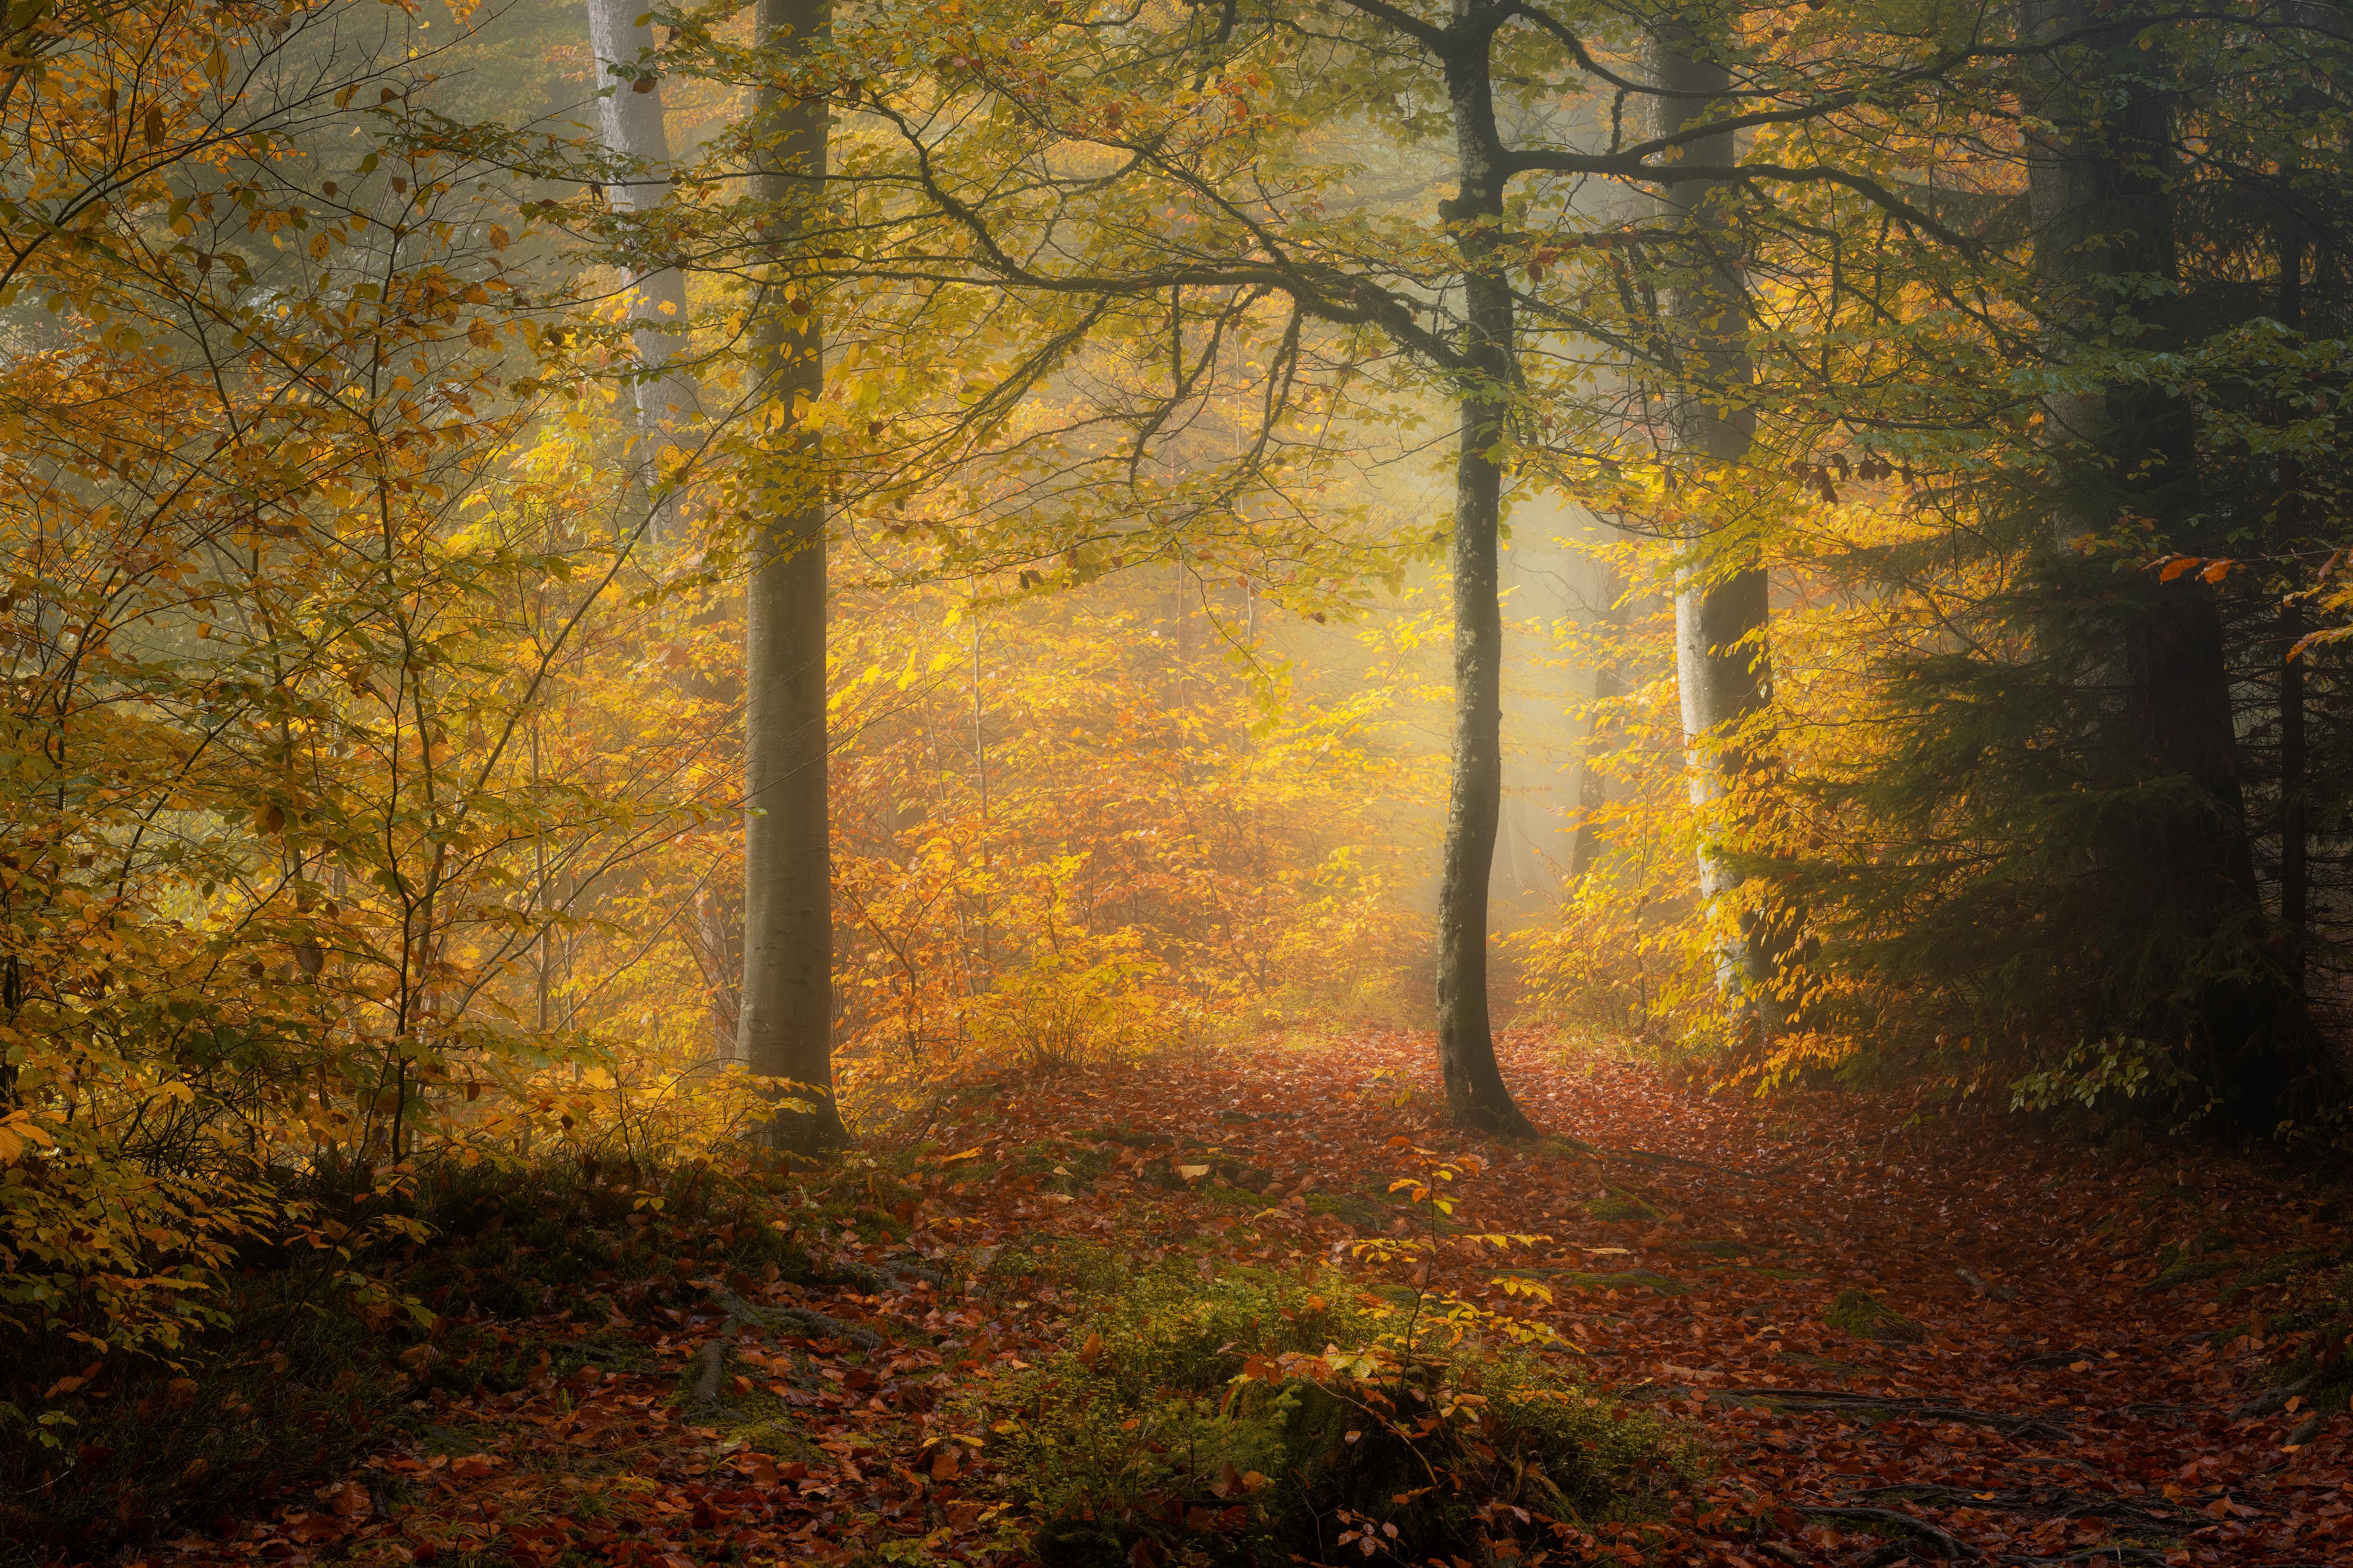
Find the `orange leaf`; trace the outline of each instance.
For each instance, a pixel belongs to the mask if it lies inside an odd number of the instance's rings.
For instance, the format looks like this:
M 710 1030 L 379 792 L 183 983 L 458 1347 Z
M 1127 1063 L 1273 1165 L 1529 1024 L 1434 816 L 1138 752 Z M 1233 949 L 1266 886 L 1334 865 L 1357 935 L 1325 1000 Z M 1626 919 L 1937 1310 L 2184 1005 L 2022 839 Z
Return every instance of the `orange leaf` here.
M 2178 556 L 2168 562 L 2159 572 L 2158 579 L 2160 583 L 2170 582 L 2202 564 L 2202 559 L 2195 556 Z
M 2200 574 L 2201 580 L 2209 584 L 2219 583 L 2226 576 L 2235 563 L 2229 560 L 2217 560 L 2209 564 Z

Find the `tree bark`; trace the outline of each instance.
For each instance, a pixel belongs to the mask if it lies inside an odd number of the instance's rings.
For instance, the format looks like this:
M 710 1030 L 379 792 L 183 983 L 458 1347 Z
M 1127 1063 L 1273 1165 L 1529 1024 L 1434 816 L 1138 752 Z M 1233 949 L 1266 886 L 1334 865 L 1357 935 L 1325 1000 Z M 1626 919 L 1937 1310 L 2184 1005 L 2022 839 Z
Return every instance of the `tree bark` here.
M 600 129 L 607 150 L 644 167 L 635 176 L 607 186 L 607 199 L 615 211 L 647 214 L 661 206 L 670 196 L 670 153 L 659 84 L 654 78 L 614 76 L 610 67 L 635 66 L 656 47 L 651 25 L 643 21 L 643 0 L 586 0 L 592 51 L 596 66 Z M 686 294 L 683 275 L 676 267 L 660 267 L 631 278 L 632 342 L 640 365 L 661 374 L 638 381 L 633 392 L 639 437 L 630 467 L 635 487 L 650 496 L 661 436 L 698 414 L 700 403 L 693 376 L 668 367 L 685 347 Z M 658 511 L 649 526 L 658 534 L 667 530 L 668 519 Z
M 1442 58 L 1456 128 L 1458 195 L 1440 207 L 1465 265 L 1467 327 L 1459 399 L 1460 431 L 1451 560 L 1453 578 L 1455 714 L 1450 804 L 1440 896 L 1437 984 L 1440 1067 L 1451 1118 L 1460 1126 L 1515 1136 L 1534 1134 L 1504 1082 L 1495 1058 L 1489 1008 L 1488 900 L 1502 798 L 1501 699 L 1502 626 L 1498 593 L 1502 474 L 1495 449 L 1507 438 L 1514 362 L 1515 308 L 1496 254 L 1505 179 L 1493 104 L 1489 31 L 1457 26 Z M 1458 0 L 1458 19 L 1469 13 L 1469 0 Z
M 1568 873 L 1571 885 L 1580 884 L 1593 869 L 1600 850 L 1597 817 L 1608 803 L 1607 781 L 1596 766 L 1608 743 L 1602 706 L 1620 694 L 1621 680 L 1614 662 L 1598 663 L 1592 678 L 1592 699 L 1595 708 L 1581 752 L 1577 788 L 1577 816 L 1572 840 Z M 1612 658 L 1623 636 L 1630 611 L 1625 586 L 1615 569 L 1604 566 L 1601 586 L 1608 600 L 1602 620 L 1611 632 Z
M 2281 916 L 2289 941 L 2288 973 L 2300 992 L 2305 988 L 2309 937 L 2309 838 L 2306 787 L 2307 756 L 2305 667 L 2298 646 L 2306 631 L 2302 600 L 2293 593 L 2284 598 L 2278 616 L 2278 634 L 2283 651 L 2280 675 Z M 2296 335 L 2302 331 L 2304 238 L 2297 220 L 2292 216 L 2282 220 L 2279 237 L 2279 309 L 2282 324 Z M 2291 560 L 2302 542 L 2304 528 L 2303 474 L 2295 458 L 2284 454 L 2279 460 L 2279 494 L 2276 521 L 2280 548 Z
M 2232 1109 L 2259 1123 L 2276 1114 L 2310 1055 L 2311 1027 L 2285 971 L 2262 972 L 2263 910 L 2239 771 L 2225 641 L 2216 593 L 2194 573 L 2149 587 L 2135 550 L 2116 567 L 2122 583 L 2084 602 L 2105 641 L 2082 659 L 2092 744 L 2154 794 L 2092 850 L 2101 918 L 2118 931 L 2172 931 L 2174 948 L 2140 960 L 2180 971 L 2178 1008 L 2200 1076 Z M 2181 339 L 2171 295 L 2147 296 L 2147 282 L 2175 278 L 2171 65 L 2143 32 L 2156 15 L 2146 3 L 2109 5 L 2103 0 L 2034 0 L 2021 14 L 2029 38 L 2078 38 L 2030 68 L 2023 85 L 2036 133 L 2028 149 L 2030 213 L 2051 359 L 2061 365 L 2130 311 L 2153 348 Z M 2198 510 L 2194 416 L 2188 400 L 2161 386 L 2123 383 L 2073 387 L 2045 399 L 2046 437 L 2068 454 L 2050 545 L 2063 561 L 2083 534 L 2105 540 L 2126 516 L 2153 523 L 2158 542 L 2182 549 Z M 2140 1037 L 2158 1021 L 2128 1014 L 2092 1021 L 2095 1031 Z M 2173 804 L 2164 793 L 2170 780 L 2189 784 L 2194 799 Z M 2240 942 L 2239 957 L 2218 959 L 2215 942 Z
M 774 509 L 753 540 L 746 634 L 744 965 L 737 1052 L 754 1073 L 791 1080 L 812 1110 L 774 1116 L 767 1135 L 777 1146 L 815 1153 L 845 1135 L 833 1095 L 830 875 L 828 791 L 826 514 L 813 436 L 803 435 L 796 448 L 802 459 L 772 491 Z M 822 394 L 822 340 L 817 302 L 790 279 L 791 256 L 824 192 L 828 126 L 827 101 L 765 86 L 754 104 L 764 140 L 756 190 L 771 214 L 769 227 L 778 269 L 759 311 L 759 349 L 767 395 L 790 409 Z M 830 0 L 759 0 L 755 25 L 762 47 L 783 60 L 804 60 L 830 26 Z
M 1768 579 L 1752 548 L 1727 564 L 1704 538 L 1684 541 L 1675 592 L 1675 650 L 1689 798 L 1700 816 L 1721 820 L 1728 801 L 1766 761 L 1754 741 L 1754 722 L 1770 703 Z M 1661 305 L 1676 380 L 1669 392 L 1668 439 L 1677 456 L 1710 470 L 1734 469 L 1747 462 L 1756 435 L 1741 262 L 1729 218 L 1729 186 L 1711 180 L 1664 184 L 1657 200 L 1660 217 L 1679 227 L 1688 253 L 1674 268 Z M 1783 967 L 1794 915 L 1777 909 L 1747 909 L 1735 918 L 1717 952 L 1717 983 L 1738 1027 L 1771 1029 L 1784 1022 Z M 1655 87 L 1654 135 L 1676 135 L 1724 111 L 1732 87 L 1728 67 L 1700 56 L 1698 40 L 1671 18 L 1655 26 L 1650 40 L 1650 73 Z M 1721 842 L 1710 839 L 1698 851 L 1699 892 L 1711 910 L 1737 897 L 1745 878 Z M 1695 163 L 1728 166 L 1737 154 L 1733 132 L 1724 131 L 1689 142 L 1683 156 Z

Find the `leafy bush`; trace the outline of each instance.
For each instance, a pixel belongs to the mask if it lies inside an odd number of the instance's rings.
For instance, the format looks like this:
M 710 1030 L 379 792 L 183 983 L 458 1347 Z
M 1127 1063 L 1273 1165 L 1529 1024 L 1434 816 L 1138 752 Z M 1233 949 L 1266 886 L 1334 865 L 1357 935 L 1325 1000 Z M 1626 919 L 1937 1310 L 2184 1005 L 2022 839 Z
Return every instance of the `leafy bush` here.
M 271 1493 L 336 1475 L 387 1428 L 414 1418 L 403 1406 L 422 1393 L 513 1392 L 536 1376 L 632 1352 L 543 1321 L 561 1315 L 598 1326 L 617 1310 L 686 1305 L 712 1275 L 808 1274 L 793 1237 L 775 1227 L 776 1173 L 699 1161 L 656 1171 L 570 1160 L 447 1164 L 392 1178 L 333 1166 L 280 1177 L 277 1201 L 310 1215 L 310 1240 L 280 1236 L 223 1247 L 204 1296 L 206 1315 L 164 1351 L 140 1342 L 102 1344 L 56 1334 L 26 1340 L 0 1367 L 0 1562 L 88 1555 L 177 1522 L 204 1528 Z
M 1409 1306 L 1388 1305 L 1335 1272 L 1307 1279 L 1232 1272 L 1208 1282 L 1163 1269 L 1141 1276 L 1081 1319 L 1074 1347 L 994 1389 L 985 1413 L 1000 1483 L 1037 1521 L 1036 1554 L 1053 1568 L 1116 1563 L 1168 1551 L 1232 1561 L 1294 1553 L 1315 1561 L 1388 1554 L 1413 1563 L 1510 1535 L 1535 1538 L 1646 1508 L 1692 1465 L 1687 1451 L 1659 1424 L 1604 1402 L 1543 1351 L 1490 1342 L 1495 1323 L 1418 1298 Z

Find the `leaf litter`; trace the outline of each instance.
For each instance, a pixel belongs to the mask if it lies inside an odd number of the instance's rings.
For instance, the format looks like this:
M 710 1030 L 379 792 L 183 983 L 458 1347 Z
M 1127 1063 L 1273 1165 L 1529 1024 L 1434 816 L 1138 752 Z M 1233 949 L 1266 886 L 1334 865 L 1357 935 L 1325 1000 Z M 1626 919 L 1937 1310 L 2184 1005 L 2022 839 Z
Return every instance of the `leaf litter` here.
M 2285 1392 L 2279 1367 L 2337 1353 L 2279 1315 L 2299 1273 L 2348 1256 L 2342 1206 L 2299 1178 L 2184 1144 L 2103 1152 L 2008 1117 L 1937 1113 L 1895 1098 L 1806 1090 L 1761 1103 L 1704 1093 L 1646 1066 L 1509 1036 L 1501 1055 L 1543 1140 L 1515 1145 L 1447 1130 L 1425 1035 L 1363 1030 L 1320 1049 L 1150 1059 L 967 1096 L 923 1147 L 825 1172 L 783 1211 L 818 1269 L 810 1280 L 698 1271 L 685 1245 L 670 1291 L 547 1314 L 488 1329 L 521 1360 L 518 1387 L 433 1388 L 354 1473 L 249 1517 L 152 1544 L 152 1563 L 348 1562 L 686 1568 L 713 1561 L 1019 1561 L 1032 1528 L 992 1481 L 989 1442 L 961 1397 L 1070 1348 L 1091 1368 L 1102 1338 L 1071 1345 L 1078 1295 L 1002 1264 L 1059 1240 L 1091 1243 L 1124 1267 L 1352 1268 L 1367 1287 L 1454 1297 L 1548 1327 L 1599 1386 L 1689 1431 L 1706 1461 L 1655 1519 L 1588 1521 L 1561 1558 L 1662 1563 L 2323 1563 L 2353 1554 L 2352 1416 Z M 1435 1187 L 1416 1166 L 1455 1164 L 1443 1222 L 1410 1199 Z M 1533 1237 L 1503 1259 L 1464 1231 Z M 1418 1250 L 1366 1245 L 1419 1233 Z

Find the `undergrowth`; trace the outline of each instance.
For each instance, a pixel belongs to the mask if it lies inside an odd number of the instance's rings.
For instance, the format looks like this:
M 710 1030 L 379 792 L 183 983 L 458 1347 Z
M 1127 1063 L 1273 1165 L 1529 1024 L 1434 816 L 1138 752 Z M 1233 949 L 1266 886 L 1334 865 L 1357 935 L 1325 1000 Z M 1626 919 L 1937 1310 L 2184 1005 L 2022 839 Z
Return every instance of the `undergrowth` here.
M 997 1484 L 1035 1523 L 1034 1554 L 1050 1568 L 1114 1568 L 1171 1557 L 1188 1562 L 1423 1560 L 1463 1553 L 1482 1561 L 1573 1544 L 1586 1524 L 1653 1512 L 1669 1488 L 1694 1473 L 1693 1451 L 1664 1425 L 1601 1399 L 1547 1351 L 1514 1343 L 1456 1311 L 1386 1301 L 1335 1270 L 1305 1278 L 1234 1269 L 1208 1281 L 1172 1267 L 1124 1276 L 1088 1248 L 1065 1243 L 1045 1260 L 1025 1252 L 1018 1278 L 1092 1294 L 1066 1350 L 974 1395 L 965 1414 L 982 1427 Z
M 0 1338 L 0 1563 L 96 1557 L 176 1526 L 210 1529 L 262 1501 L 340 1473 L 385 1436 L 422 1426 L 437 1397 L 517 1390 L 535 1377 L 572 1372 L 596 1348 L 561 1336 L 566 1321 L 592 1325 L 699 1299 L 698 1276 L 806 1277 L 806 1263 L 792 1235 L 777 1227 L 779 1172 L 702 1162 L 655 1171 L 565 1159 L 561 1162 L 448 1164 L 399 1174 L 322 1169 L 288 1181 L 313 1216 L 308 1232 L 248 1247 L 206 1287 L 222 1326 L 155 1354 L 56 1335 Z

